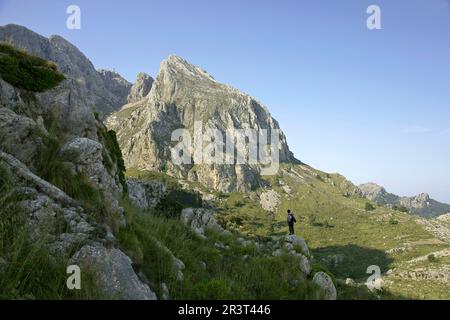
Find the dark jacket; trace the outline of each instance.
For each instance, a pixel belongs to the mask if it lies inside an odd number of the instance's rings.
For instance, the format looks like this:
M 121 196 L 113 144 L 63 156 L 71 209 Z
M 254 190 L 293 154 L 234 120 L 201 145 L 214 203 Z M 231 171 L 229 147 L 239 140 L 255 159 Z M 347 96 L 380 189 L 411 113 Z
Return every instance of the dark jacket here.
M 287 220 L 288 225 L 295 225 L 293 224 L 297 222 L 295 218 L 291 212 L 289 215 L 288 213 Z

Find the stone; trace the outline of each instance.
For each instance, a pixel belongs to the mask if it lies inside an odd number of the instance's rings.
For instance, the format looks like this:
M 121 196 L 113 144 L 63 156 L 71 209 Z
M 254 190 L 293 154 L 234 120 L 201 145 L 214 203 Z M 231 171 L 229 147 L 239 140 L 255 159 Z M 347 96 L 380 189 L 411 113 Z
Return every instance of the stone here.
M 318 285 L 320 287 L 324 294 L 324 298 L 327 300 L 336 300 L 337 296 L 337 292 L 333 282 L 330 276 L 324 272 L 318 272 L 314 274 L 312 281 Z
M 217 222 L 213 216 L 213 212 L 211 210 L 200 208 L 187 208 L 182 210 L 181 215 L 181 221 L 185 224 L 191 227 L 194 232 L 201 237 L 205 237 L 205 230 L 213 230 L 219 232 L 223 232 L 224 230 Z
M 169 290 L 166 284 L 164 283 L 162 283 L 161 286 L 161 300 L 169 300 Z
M 278 193 L 273 190 L 267 190 L 260 194 L 260 203 L 263 209 L 267 211 L 272 213 L 276 212 L 277 206 L 278 206 L 280 197 Z
M 310 252 L 308 247 L 304 239 L 298 236 L 292 235 L 287 235 L 285 238 L 285 242 L 290 243 L 291 245 L 300 247 L 303 254 L 307 256 L 310 256 Z
M 127 179 L 128 193 L 129 198 L 134 205 L 139 208 L 143 210 L 149 210 L 155 208 L 160 202 L 166 194 L 166 188 L 164 184 L 160 182 L 156 181 L 141 181 L 137 179 Z
M 156 300 L 156 296 L 147 285 L 141 282 L 132 267 L 132 260 L 120 250 L 115 248 L 106 248 L 99 244 L 92 244 L 83 246 L 71 259 L 71 263 L 79 265 L 81 269 L 89 269 L 96 275 L 95 279 L 99 288 L 104 296 L 108 299 L 143 300 Z

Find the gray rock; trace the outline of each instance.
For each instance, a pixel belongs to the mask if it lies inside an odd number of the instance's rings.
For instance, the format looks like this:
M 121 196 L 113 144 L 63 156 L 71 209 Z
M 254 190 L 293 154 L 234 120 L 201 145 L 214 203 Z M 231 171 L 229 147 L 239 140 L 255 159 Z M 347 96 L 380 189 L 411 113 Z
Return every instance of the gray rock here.
M 323 272 L 318 272 L 316 273 L 315 273 L 312 281 L 315 283 L 320 287 L 324 294 L 325 299 L 328 300 L 336 300 L 337 296 L 337 292 L 332 280 L 330 276 L 327 274 Z
M 141 100 L 146 96 L 148 95 L 152 87 L 154 80 L 153 78 L 148 75 L 144 73 L 139 73 L 135 82 L 131 88 L 127 100 L 130 104 Z
M 272 213 L 276 212 L 277 207 L 279 203 L 280 198 L 279 194 L 276 191 L 272 190 L 267 190 L 260 194 L 260 203 L 263 209 L 267 211 Z
M 43 144 L 42 138 L 44 132 L 41 127 L 33 120 L 27 117 L 19 115 L 7 108 L 0 108 L 0 149 L 12 155 L 21 161 L 29 165 L 32 164 L 32 160 L 36 154 L 37 149 Z M 42 136 L 37 133 L 42 132 Z
M 213 216 L 213 212 L 211 210 L 200 208 L 187 208 L 182 210 L 181 215 L 181 219 L 183 223 L 191 227 L 194 232 L 201 237 L 205 237 L 205 230 L 214 230 L 219 232 L 223 232 L 223 228 L 219 225 Z
M 287 235 L 285 238 L 285 242 L 292 244 L 293 246 L 297 246 L 301 248 L 302 253 L 307 256 L 311 256 L 310 255 L 309 249 L 304 239 L 299 236 L 291 235 Z
M 156 296 L 147 285 L 141 282 L 132 267 L 131 259 L 118 249 L 112 248 L 108 249 L 99 244 L 93 244 L 82 247 L 72 258 L 71 262 L 80 266 L 81 270 L 86 269 L 92 270 L 96 276 L 95 279 L 105 298 L 112 299 L 143 300 L 156 300 Z
M 135 179 L 127 179 L 128 193 L 130 199 L 133 204 L 137 207 L 143 210 L 149 210 L 155 208 L 160 202 L 166 194 L 166 188 L 164 184 L 160 182 L 156 181 L 142 181 Z
M 161 286 L 161 300 L 169 300 L 169 290 L 166 284 L 164 283 L 162 283 Z
M 78 136 L 86 129 L 91 130 L 95 121 L 92 114 L 94 110 L 106 115 L 121 108 L 125 101 L 132 86 L 117 74 L 96 71 L 91 61 L 72 44 L 60 36 L 44 37 L 24 27 L 10 24 L 0 27 L 0 41 L 7 41 L 16 47 L 25 49 L 30 53 L 56 63 L 60 71 L 66 75 L 67 79 L 57 89 L 47 93 L 40 94 L 39 98 L 43 104 L 54 110 L 61 109 L 61 121 L 67 121 L 69 125 Z M 119 76 L 122 80 L 116 81 Z

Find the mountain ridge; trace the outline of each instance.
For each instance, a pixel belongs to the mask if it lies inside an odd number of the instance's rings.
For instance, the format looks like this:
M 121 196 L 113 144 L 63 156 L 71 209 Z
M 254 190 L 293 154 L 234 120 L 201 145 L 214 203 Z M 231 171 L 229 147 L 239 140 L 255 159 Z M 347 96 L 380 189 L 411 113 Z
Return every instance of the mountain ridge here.
M 400 196 L 387 192 L 385 188 L 375 183 L 371 182 L 370 183 L 362 184 L 358 186 L 364 196 L 370 200 L 382 205 L 402 207 L 406 208 L 410 213 L 425 217 L 437 217 L 446 214 L 450 212 L 450 204 L 442 203 L 433 199 L 426 193 L 422 193 L 412 197 Z

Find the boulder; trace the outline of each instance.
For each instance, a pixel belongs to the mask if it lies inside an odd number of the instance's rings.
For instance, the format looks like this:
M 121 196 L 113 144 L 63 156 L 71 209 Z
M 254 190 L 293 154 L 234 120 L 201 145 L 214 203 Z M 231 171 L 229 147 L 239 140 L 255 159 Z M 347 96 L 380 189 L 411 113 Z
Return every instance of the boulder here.
M 291 235 L 287 235 L 284 242 L 292 244 L 294 246 L 300 247 L 301 250 L 304 255 L 309 256 L 310 256 L 310 252 L 308 247 L 304 239 L 299 236 Z
M 334 284 L 330 276 L 324 272 L 318 272 L 316 273 L 315 273 L 312 281 L 320 287 L 324 294 L 324 298 L 327 300 L 336 300 L 337 296 L 337 292 Z
M 166 188 L 164 184 L 160 182 L 154 181 L 142 181 L 135 179 L 127 179 L 128 193 L 129 198 L 134 205 L 139 208 L 143 210 L 149 210 L 155 208 L 166 194 Z
M 224 230 L 217 222 L 213 216 L 213 212 L 211 210 L 200 208 L 187 208 L 182 210 L 181 215 L 181 219 L 183 223 L 191 227 L 194 232 L 201 237 L 205 237 L 205 230 L 213 230 L 223 232 Z
M 75 253 L 71 260 L 71 263 L 79 265 L 82 271 L 84 269 L 89 270 L 95 274 L 95 279 L 98 286 L 105 298 L 110 299 L 143 300 L 156 300 L 156 294 L 150 290 L 147 284 L 142 283 L 132 268 L 132 260 L 120 250 L 115 248 L 105 248 L 102 244 L 95 243 L 83 246 L 79 251 Z

